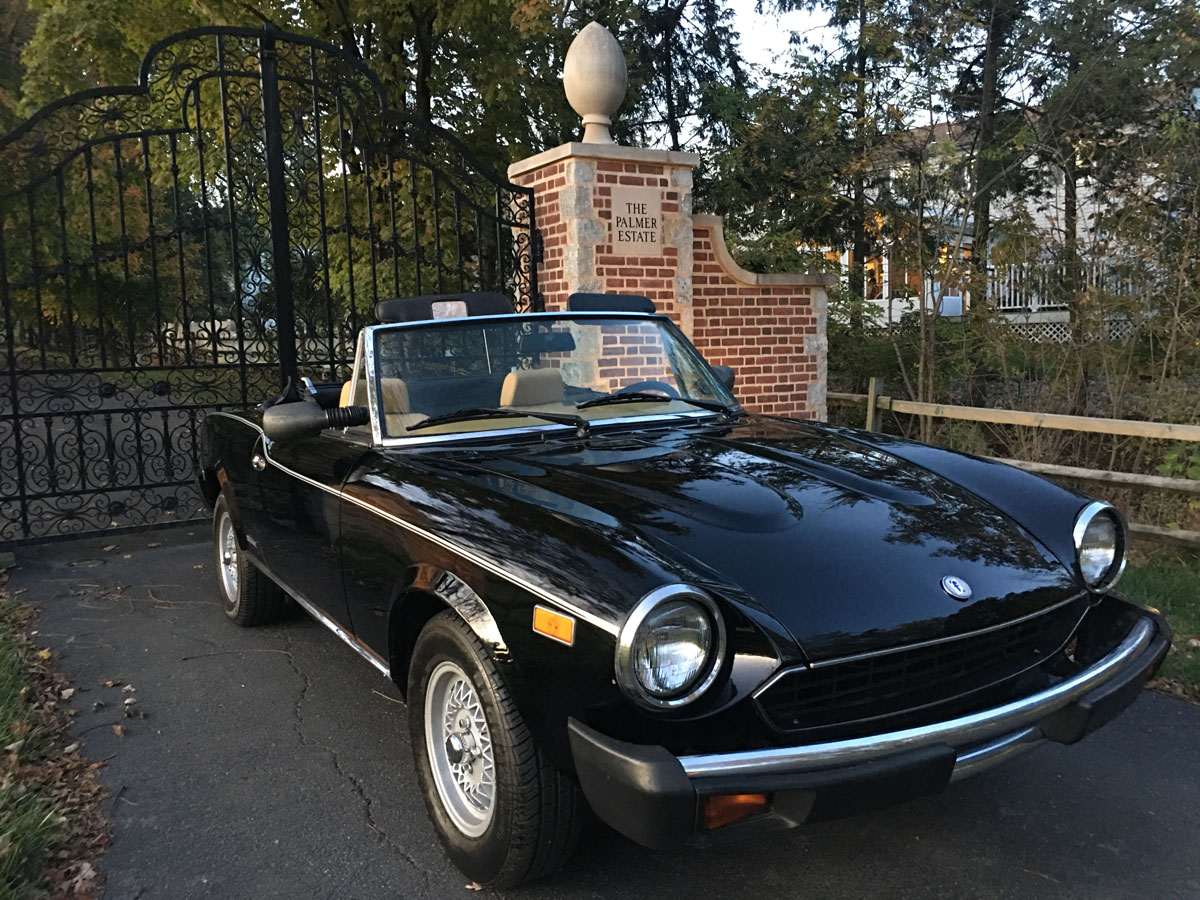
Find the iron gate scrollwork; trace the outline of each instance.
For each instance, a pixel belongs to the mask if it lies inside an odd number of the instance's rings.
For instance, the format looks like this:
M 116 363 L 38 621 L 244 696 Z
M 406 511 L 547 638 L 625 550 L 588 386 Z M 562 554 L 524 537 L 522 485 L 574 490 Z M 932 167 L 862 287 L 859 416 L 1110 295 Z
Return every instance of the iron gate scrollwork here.
M 532 192 L 492 173 L 452 134 L 388 106 L 379 80 L 361 62 L 330 44 L 270 29 L 204 28 L 180 33 L 157 44 L 145 57 L 137 86 L 90 90 L 49 105 L 0 141 L 0 300 L 3 316 L 0 350 L 0 544 L 189 519 L 202 514 L 192 482 L 199 424 L 206 411 L 255 405 L 291 373 L 326 380 L 347 378 L 357 330 L 372 321 L 375 301 L 390 296 L 486 289 L 506 291 L 519 309 L 538 308 Z

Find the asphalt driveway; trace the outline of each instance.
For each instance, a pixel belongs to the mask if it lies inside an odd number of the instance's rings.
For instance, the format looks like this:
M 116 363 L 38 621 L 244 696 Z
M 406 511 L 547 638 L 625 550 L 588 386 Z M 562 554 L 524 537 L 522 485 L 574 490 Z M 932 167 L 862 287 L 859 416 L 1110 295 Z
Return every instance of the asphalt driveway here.
M 22 548 L 9 587 L 40 608 L 39 640 L 61 653 L 61 667 L 76 685 L 77 729 L 92 760 L 107 760 L 103 775 L 116 833 L 102 864 L 109 898 L 434 898 L 475 896 L 442 854 L 415 787 L 404 708 L 391 685 L 329 632 L 299 612 L 273 628 L 242 630 L 227 623 L 216 603 L 206 527 Z M 591 829 L 568 869 L 539 884 L 510 894 L 524 898 L 959 897 L 1189 897 L 1200 897 L 1200 707 L 1149 693 L 1121 718 L 1073 748 L 1051 746 L 950 788 L 946 794 L 864 817 L 809 827 L 756 844 L 655 854 L 598 825 Z M 128 698 L 136 699 L 131 719 L 120 711 Z

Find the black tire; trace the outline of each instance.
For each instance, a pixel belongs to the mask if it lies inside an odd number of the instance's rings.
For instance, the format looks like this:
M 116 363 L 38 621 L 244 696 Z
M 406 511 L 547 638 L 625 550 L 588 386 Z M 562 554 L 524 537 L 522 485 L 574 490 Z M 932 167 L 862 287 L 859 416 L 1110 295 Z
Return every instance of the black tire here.
M 408 676 L 409 723 L 416 768 L 429 815 L 448 856 L 466 876 L 481 885 L 501 890 L 543 876 L 561 867 L 573 852 L 586 815 L 586 805 L 575 781 L 555 768 L 533 739 L 484 645 L 454 611 L 448 610 L 435 615 L 423 628 L 415 646 Z M 477 836 L 468 835 L 455 822 L 437 788 L 436 779 L 426 739 L 426 708 L 431 679 L 436 671 L 444 671 L 446 662 L 455 664 L 467 676 L 481 704 L 490 737 L 495 771 L 494 808 L 485 830 Z
M 255 566 L 241 549 L 225 497 L 221 495 L 216 501 L 213 514 L 213 535 L 215 570 L 218 598 L 227 617 L 238 626 L 249 627 L 267 624 L 279 617 L 286 600 L 281 589 Z M 225 569 L 228 562 L 233 578 L 229 577 Z M 230 553 L 230 560 L 225 558 L 226 553 Z

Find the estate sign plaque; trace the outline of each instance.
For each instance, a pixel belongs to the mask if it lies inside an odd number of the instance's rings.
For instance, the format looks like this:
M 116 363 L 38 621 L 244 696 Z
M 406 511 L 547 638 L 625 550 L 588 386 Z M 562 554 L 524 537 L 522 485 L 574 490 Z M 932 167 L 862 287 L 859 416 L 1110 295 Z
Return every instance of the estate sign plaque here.
M 624 187 L 612 187 L 612 217 L 610 221 L 610 236 L 614 253 L 624 252 L 630 255 L 660 255 L 662 248 L 661 226 L 662 220 L 662 199 L 659 190 L 652 188 Z

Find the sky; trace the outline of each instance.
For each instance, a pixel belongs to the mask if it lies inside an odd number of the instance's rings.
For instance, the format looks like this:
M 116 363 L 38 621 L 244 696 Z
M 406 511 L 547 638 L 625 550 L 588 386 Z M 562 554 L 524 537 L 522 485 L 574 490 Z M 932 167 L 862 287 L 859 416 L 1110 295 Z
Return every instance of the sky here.
M 811 41 L 820 42 L 828 37 L 829 30 L 826 26 L 829 14 L 824 11 L 800 11 L 778 16 L 755 13 L 756 0 L 731 0 L 730 5 L 735 13 L 743 57 L 756 65 L 767 67 L 784 64 L 787 57 L 791 32 L 799 32 Z M 775 58 L 781 54 L 782 58 L 776 63 Z

